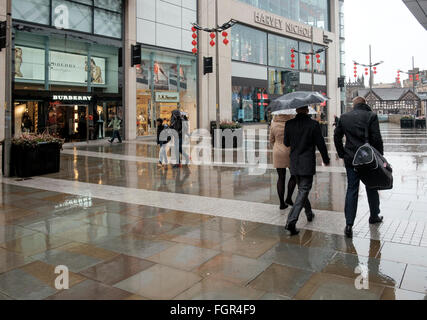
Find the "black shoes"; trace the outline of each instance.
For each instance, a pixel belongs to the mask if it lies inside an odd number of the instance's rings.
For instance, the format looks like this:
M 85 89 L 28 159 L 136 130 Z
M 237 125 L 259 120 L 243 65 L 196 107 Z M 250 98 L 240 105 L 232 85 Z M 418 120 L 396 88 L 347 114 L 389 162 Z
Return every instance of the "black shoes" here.
M 348 238 L 352 238 L 353 237 L 352 226 L 348 225 L 345 228 L 344 232 L 345 234 Z
M 306 213 L 306 215 L 308 222 L 312 222 L 315 216 L 316 215 L 312 212 L 308 213 Z
M 296 228 L 295 224 L 293 223 L 289 224 L 288 223 L 285 227 L 285 229 L 289 231 L 291 236 L 297 235 L 299 234 L 299 230 L 297 229 Z
M 288 204 L 289 206 L 293 206 L 294 204 L 292 200 L 293 199 L 286 199 L 285 204 Z
M 369 219 L 369 223 L 371 224 L 374 224 L 383 222 L 383 216 L 378 216 L 374 217 L 370 217 Z
M 284 209 L 288 208 L 288 206 L 285 202 L 284 204 L 280 204 L 280 210 L 286 210 Z

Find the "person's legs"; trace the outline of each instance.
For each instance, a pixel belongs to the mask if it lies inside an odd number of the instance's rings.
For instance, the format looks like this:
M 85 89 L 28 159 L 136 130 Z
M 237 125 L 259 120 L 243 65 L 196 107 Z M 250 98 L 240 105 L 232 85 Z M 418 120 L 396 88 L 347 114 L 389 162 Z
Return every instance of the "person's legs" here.
M 180 147 L 179 149 L 180 144 L 180 140 L 178 136 L 175 136 L 174 139 L 174 146 L 176 162 L 175 166 L 178 166 L 180 163 Z
M 371 223 L 375 223 L 382 222 L 383 218 L 379 216 L 380 212 L 380 202 L 378 190 L 373 190 L 366 187 L 366 189 L 368 200 L 370 211 L 370 215 L 369 222 Z
M 164 145 L 161 145 L 160 150 L 160 160 L 162 163 L 163 164 L 168 164 L 168 162 L 166 150 L 166 144 L 162 144 Z
M 285 203 L 284 196 L 285 192 L 286 176 L 286 168 L 277 168 L 278 177 L 277 186 L 277 191 L 280 202 L 280 209 L 282 210 L 287 208 L 287 206 Z
M 123 143 L 122 142 L 121 136 L 119 131 L 117 129 L 116 133 L 117 132 L 116 134 L 119 141 L 119 143 Z
M 111 139 L 110 140 L 111 143 L 114 142 L 114 141 L 116 137 L 116 132 L 117 131 L 113 130 L 113 135 Z
M 350 167 L 346 167 L 347 175 L 347 190 L 345 202 L 345 212 L 346 224 L 349 226 L 353 226 L 356 215 L 358 203 L 358 197 L 359 191 L 360 179 L 357 173 L 354 169 Z
M 292 196 L 295 190 L 297 182 L 296 181 L 296 176 L 292 175 L 291 175 L 289 180 L 288 183 L 288 188 L 287 197 L 285 202 L 290 205 L 293 206 Z
M 294 206 L 289 214 L 287 222 L 287 226 L 294 227 L 298 220 L 301 211 L 303 207 L 307 207 L 307 202 L 309 206 L 310 204 L 308 198 L 309 193 L 312 187 L 313 180 L 313 176 L 297 176 L 298 194 Z M 311 211 L 311 206 L 310 209 Z

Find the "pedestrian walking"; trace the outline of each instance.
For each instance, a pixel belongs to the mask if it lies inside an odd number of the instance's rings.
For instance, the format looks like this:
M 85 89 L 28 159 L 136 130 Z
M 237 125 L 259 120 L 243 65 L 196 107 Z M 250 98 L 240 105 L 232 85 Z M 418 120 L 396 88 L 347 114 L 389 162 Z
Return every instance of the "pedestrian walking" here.
M 163 119 L 159 118 L 157 120 L 157 143 L 160 147 L 159 154 L 159 162 L 158 167 L 162 167 L 168 164 L 168 162 L 166 148 L 168 141 L 164 139 L 165 134 L 162 135 L 163 130 L 164 130 L 168 127 L 163 124 Z
M 186 158 L 186 162 L 188 165 L 189 159 L 189 158 L 187 154 L 183 152 L 182 148 L 183 140 L 183 120 L 181 112 L 179 109 L 175 109 L 177 110 L 172 111 L 171 120 L 171 127 L 174 131 L 175 129 L 174 138 L 174 147 L 176 159 L 176 164 L 172 167 L 177 168 L 181 166 L 181 153 Z
M 116 137 L 118 138 L 120 144 L 122 141 L 120 134 L 120 127 L 121 121 L 118 117 L 117 114 L 114 114 L 114 116 L 112 120 L 110 122 L 108 126 L 109 127 L 113 126 L 113 135 L 111 140 L 108 141 L 111 143 L 113 143 Z
M 360 177 L 352 165 L 354 156 L 357 150 L 366 142 L 365 136 L 368 129 L 368 142 L 383 155 L 384 149 L 380 130 L 378 117 L 366 103 L 366 100 L 362 97 L 356 97 L 353 101 L 353 110 L 342 115 L 334 132 L 334 142 L 339 158 L 344 159 L 345 166 L 347 174 L 347 190 L 345 202 L 345 210 L 346 226 L 344 232 L 347 237 L 352 238 L 352 229 L 356 216 L 360 182 Z M 384 218 L 380 215 L 380 203 L 378 190 L 366 188 L 370 212 L 369 224 L 373 224 L 382 222 Z M 346 139 L 346 143 L 344 148 L 343 141 L 344 135 Z
M 270 134 L 270 143 L 273 148 L 273 165 L 276 169 L 278 174 L 277 191 L 280 202 L 280 210 L 286 209 L 289 205 L 293 206 L 292 196 L 296 186 L 296 177 L 291 174 L 288 184 L 287 200 L 284 199 L 286 182 L 286 170 L 290 168 L 290 149 L 283 144 L 285 131 L 286 122 L 294 117 L 293 116 L 284 114 L 279 115 L 276 115 L 271 123 Z
M 291 174 L 296 176 L 298 191 L 297 197 L 294 205 L 289 214 L 286 226 L 285 228 L 293 235 L 300 233 L 296 228 L 296 224 L 303 207 L 304 207 L 308 222 L 311 222 L 315 216 L 312 210 L 310 202 L 308 198 L 313 182 L 313 178 L 316 173 L 316 158 L 315 149 L 318 148 L 320 152 L 325 165 L 329 165 L 330 160 L 324 139 L 321 131 L 320 124 L 316 121 L 310 118 L 308 105 L 296 109 L 297 114 L 295 118 L 287 122 L 285 128 L 284 145 L 291 148 L 290 153 L 290 161 Z

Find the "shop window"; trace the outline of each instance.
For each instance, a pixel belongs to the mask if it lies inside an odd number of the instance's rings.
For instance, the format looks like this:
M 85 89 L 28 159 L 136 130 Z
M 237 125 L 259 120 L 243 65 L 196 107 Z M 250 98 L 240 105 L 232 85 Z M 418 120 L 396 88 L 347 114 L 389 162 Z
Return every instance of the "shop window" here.
M 269 97 L 266 88 L 259 88 L 247 86 L 232 86 L 232 120 L 240 122 L 264 122 L 267 120 L 266 115 L 266 108 L 270 102 Z
M 291 68 L 292 63 L 291 62 L 291 48 L 298 49 L 298 41 L 287 38 L 269 34 L 268 37 L 268 42 L 269 60 L 268 64 L 272 66 L 280 67 Z M 298 55 L 296 55 L 294 64 L 298 66 Z
M 292 92 L 296 90 L 299 84 L 299 76 L 298 72 L 287 70 L 273 68 L 269 68 L 269 94 L 280 95 L 286 94 Z
M 122 9 L 122 0 L 94 0 L 94 3 L 95 7 L 107 9 L 111 11 L 119 12 L 120 13 Z
M 254 63 L 261 64 L 267 64 L 267 33 L 251 28 L 237 24 L 232 27 L 231 35 L 232 45 L 232 59 L 235 60 Z
M 33 133 L 38 132 L 38 124 L 39 102 L 37 101 L 30 101 L 26 102 L 16 102 L 14 108 L 14 114 L 15 124 L 14 128 L 15 132 L 14 133 L 15 137 L 19 137 L 23 133 Z

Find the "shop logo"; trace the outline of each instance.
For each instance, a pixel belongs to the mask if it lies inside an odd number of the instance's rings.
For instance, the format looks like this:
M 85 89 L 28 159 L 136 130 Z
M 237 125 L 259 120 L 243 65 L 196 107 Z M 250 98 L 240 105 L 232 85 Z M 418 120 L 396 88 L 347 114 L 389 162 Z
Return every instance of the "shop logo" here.
M 267 26 L 281 30 L 283 30 L 282 21 L 282 20 L 271 15 L 266 15 L 262 13 L 258 12 L 255 12 L 254 18 L 255 16 L 255 22 L 260 24 L 267 25 Z
M 55 13 L 54 26 L 59 29 L 69 29 L 69 10 L 67 6 L 62 4 L 56 7 L 55 6 L 54 13 Z
M 64 101 L 64 100 L 69 101 L 90 101 L 92 100 L 92 96 L 80 96 L 62 95 L 53 95 L 53 100 Z
M 301 26 L 290 23 L 286 23 L 286 31 L 292 33 L 309 38 L 311 38 L 311 28 Z

